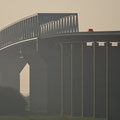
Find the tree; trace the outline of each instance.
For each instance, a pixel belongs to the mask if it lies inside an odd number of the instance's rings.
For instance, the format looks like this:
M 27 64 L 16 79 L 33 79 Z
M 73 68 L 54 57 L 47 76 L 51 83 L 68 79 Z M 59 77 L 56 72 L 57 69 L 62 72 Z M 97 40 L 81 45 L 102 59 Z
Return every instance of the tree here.
M 27 104 L 24 98 L 19 92 L 19 91 L 16 90 L 12 88 L 8 87 L 0 87 L 0 115 L 17 115 L 24 114 L 26 110 Z

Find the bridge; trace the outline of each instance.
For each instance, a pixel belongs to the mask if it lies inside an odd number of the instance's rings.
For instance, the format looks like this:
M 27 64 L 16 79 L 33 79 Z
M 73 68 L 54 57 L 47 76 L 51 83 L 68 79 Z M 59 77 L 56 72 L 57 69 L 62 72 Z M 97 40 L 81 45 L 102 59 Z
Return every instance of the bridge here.
M 45 111 L 50 114 L 54 114 L 69 115 L 75 116 L 100 118 L 101 117 L 109 119 L 107 120 L 120 119 L 119 109 L 120 111 L 120 97 L 119 93 L 120 89 L 119 85 L 120 73 L 120 62 L 120 31 L 86 32 L 79 32 L 78 23 L 78 15 L 75 13 L 39 13 L 20 20 L 15 23 L 8 26 L 0 31 L 0 85 L 12 87 L 20 91 L 20 73 L 26 64 L 27 62 L 30 66 L 30 109 L 33 110 Z

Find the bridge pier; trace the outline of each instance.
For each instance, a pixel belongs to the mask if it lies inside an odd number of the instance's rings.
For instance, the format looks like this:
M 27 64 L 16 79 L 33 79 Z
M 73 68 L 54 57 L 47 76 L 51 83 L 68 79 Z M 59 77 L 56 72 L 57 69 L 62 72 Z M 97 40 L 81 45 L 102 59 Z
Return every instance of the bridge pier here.
M 95 46 L 95 117 L 98 118 L 105 118 L 106 116 L 106 49 L 107 45 L 106 44 L 108 43 L 104 43 L 104 46 L 100 46 L 99 43 L 96 43 Z
M 35 53 L 27 55 L 25 53 L 24 56 L 25 60 L 27 61 L 30 66 L 30 110 L 35 111 L 39 111 L 37 110 L 44 112 L 42 111 L 46 112 L 47 110 L 47 102 L 48 104 L 47 97 L 47 89 L 48 91 L 47 86 L 47 67 L 45 62 L 36 51 Z
M 72 79 L 72 115 L 75 116 L 82 116 L 83 114 L 83 70 L 82 65 L 83 67 L 82 63 L 83 65 L 83 44 L 81 43 L 72 43 L 72 73 L 71 71 Z
M 61 102 L 61 95 L 60 86 L 61 88 L 60 79 L 60 49 L 59 45 L 56 44 L 56 42 L 49 41 L 38 41 L 38 48 L 36 52 L 36 48 L 34 42 L 29 44 L 26 44 L 21 47 L 22 53 L 25 59 L 28 63 L 30 66 L 30 106 L 31 110 L 37 110 L 46 111 L 50 114 L 60 114 L 60 109 L 61 105 L 60 100 Z
M 61 83 L 60 68 L 61 64 L 60 63 L 61 59 L 60 61 L 60 45 L 55 42 L 57 41 L 50 40 L 48 41 L 40 41 L 39 46 L 39 53 L 45 60 L 47 64 L 47 68 L 48 82 L 48 113 L 51 114 L 60 114 L 61 112 Z
M 83 52 L 83 116 L 86 117 L 93 117 L 94 107 L 94 91 L 93 93 L 94 89 L 93 72 L 93 45 L 91 46 L 87 46 L 87 45 L 86 41 L 83 45 L 83 49 L 84 47 Z
M 120 44 L 117 46 L 111 46 L 111 44 L 109 44 L 108 49 L 108 69 L 109 67 L 108 74 L 108 109 L 107 107 L 108 111 L 108 120 L 115 120 L 120 119 L 120 92 L 119 94 L 120 90 L 120 53 L 119 55 L 120 48 Z
M 61 72 L 63 72 L 63 85 L 60 86 L 64 86 L 60 88 L 64 90 L 62 91 L 63 93 L 62 102 L 63 100 L 62 108 L 60 109 L 63 109 L 63 114 L 66 115 L 71 115 L 72 113 L 72 79 L 71 72 L 72 68 L 71 63 L 72 65 L 71 56 L 72 58 L 71 54 L 72 56 L 71 52 L 72 54 L 71 46 L 72 48 L 71 44 L 63 44 L 61 47 L 62 50 L 63 48 L 62 52 L 63 56 L 62 60 L 63 58 L 63 64 L 61 64 L 62 70 Z
M 62 74 L 61 79 L 62 84 L 61 87 L 61 92 L 63 92 L 63 94 L 61 94 L 61 103 L 62 107 L 61 108 L 63 113 L 61 114 L 67 115 L 78 116 L 82 116 L 82 102 L 83 104 L 82 97 L 83 93 L 82 92 L 82 86 L 83 78 L 82 80 L 83 75 L 82 68 L 82 44 L 68 43 L 63 43 L 61 46 L 62 53 L 61 54 L 62 59 L 61 70 Z
M 25 61 L 19 58 L 9 57 L 4 56 L 0 56 L 0 86 L 7 87 L 11 87 L 20 91 L 20 73 L 25 65 L 26 64 Z

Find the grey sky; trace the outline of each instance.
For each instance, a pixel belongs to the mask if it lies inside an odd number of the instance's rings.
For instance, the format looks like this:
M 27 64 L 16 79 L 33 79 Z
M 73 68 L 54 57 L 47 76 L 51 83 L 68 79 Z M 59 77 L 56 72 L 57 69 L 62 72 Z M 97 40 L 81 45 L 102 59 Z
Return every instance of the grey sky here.
M 79 17 L 80 29 L 82 31 L 87 31 L 87 29 L 92 27 L 95 30 L 120 30 L 120 16 L 119 11 L 120 13 L 120 6 L 119 8 L 120 2 L 120 0 L 0 0 L 0 28 L 1 28 L 22 18 L 26 16 L 28 16 L 35 13 L 49 13 L 54 12 L 52 13 L 63 12 L 72 12 L 79 13 Z

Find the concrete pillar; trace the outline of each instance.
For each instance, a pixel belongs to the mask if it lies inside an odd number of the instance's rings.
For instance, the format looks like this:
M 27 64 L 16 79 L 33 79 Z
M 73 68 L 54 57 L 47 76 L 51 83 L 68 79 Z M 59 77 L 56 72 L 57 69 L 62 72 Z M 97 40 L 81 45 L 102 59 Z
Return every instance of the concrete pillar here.
M 111 46 L 111 44 L 109 44 L 108 51 L 108 120 L 119 120 L 120 118 L 120 92 L 119 94 L 120 90 L 120 52 L 119 54 L 120 49 L 120 45 L 118 46 Z
M 105 118 L 106 116 L 106 44 L 103 45 L 105 46 L 100 46 L 100 44 L 98 43 L 96 43 L 95 48 L 95 117 L 98 118 Z
M 93 108 L 94 106 L 93 101 L 94 97 L 93 92 L 93 84 L 94 86 L 93 81 L 93 45 L 91 46 L 88 45 L 87 47 L 87 43 L 84 43 L 83 50 L 83 116 L 86 117 L 93 117 Z
M 47 66 L 45 61 L 38 52 L 39 44 L 38 46 L 38 41 L 32 41 L 26 44 L 22 44 L 21 47 L 21 53 L 28 64 L 29 64 L 30 68 L 30 110 L 33 111 L 45 111 L 46 113 L 47 109 L 47 92 L 48 94 L 47 89 L 48 91 L 47 86 Z
M 72 109 L 71 111 L 72 107 L 72 98 L 71 98 L 72 96 L 71 81 L 72 83 L 71 79 L 72 81 L 71 76 L 71 66 L 72 68 L 71 63 L 72 62 L 71 59 L 72 55 L 71 57 L 72 53 L 71 55 L 72 51 L 71 50 L 71 45 L 70 43 L 68 44 L 63 44 L 63 114 L 67 115 L 71 115 L 72 113 Z
M 83 98 L 82 93 L 83 95 L 82 90 L 82 84 L 83 86 L 82 82 L 83 83 L 82 79 L 83 81 L 82 76 L 83 78 L 82 69 L 82 53 L 83 55 L 82 50 L 82 44 L 80 43 L 73 43 L 72 46 L 72 73 L 71 71 L 72 77 L 72 86 L 71 84 L 72 88 L 72 115 L 75 116 L 82 116 L 82 96 Z
M 63 75 L 62 73 L 63 80 L 63 84 L 61 88 L 63 93 L 63 98 L 62 96 L 63 102 L 63 114 L 67 115 L 78 116 L 82 116 L 82 75 L 82 45 L 81 43 L 77 44 L 73 43 L 64 43 L 63 46 L 63 51 L 62 49 L 63 55 L 63 62 L 62 66 L 63 70 L 62 69 Z
M 26 56 L 24 53 L 24 57 L 30 66 L 30 110 L 35 111 L 39 110 L 40 111 L 45 111 L 46 113 L 47 109 L 47 89 L 48 91 L 47 86 L 47 66 L 43 58 L 36 52 L 37 53 L 30 54 L 32 55 L 28 54 L 30 55 L 26 54 Z
M 61 56 L 60 56 L 61 54 L 60 45 L 56 43 L 56 39 L 55 41 L 51 39 L 47 40 L 39 41 L 39 54 L 45 59 L 47 66 L 48 83 L 48 113 L 51 114 L 60 114 L 61 112 Z
M 0 76 L 1 74 L 0 80 L 1 78 L 0 82 L 0 86 L 9 87 L 16 88 L 14 89 L 20 90 L 20 73 L 25 65 L 26 63 L 23 59 L 19 58 L 12 57 L 0 56 Z
M 48 109 L 49 113 L 56 114 L 60 114 L 61 102 L 61 88 L 60 73 L 60 47 L 58 45 L 54 44 L 52 46 L 52 43 L 48 45 L 51 45 L 47 47 L 49 47 L 48 52 L 46 55 L 48 56 L 46 56 L 48 67 Z
M 49 114 L 60 114 L 61 102 L 61 90 L 60 71 L 60 47 L 57 43 L 56 45 L 56 41 L 57 40 L 53 41 L 49 39 L 48 41 L 40 40 L 38 42 L 38 48 L 36 51 L 35 42 L 31 42 L 23 45 L 21 49 L 24 57 L 30 66 L 30 100 L 31 110 L 40 110 L 45 111 L 47 110 Z

